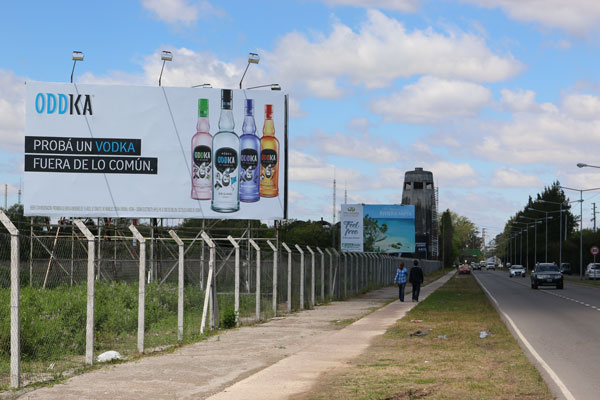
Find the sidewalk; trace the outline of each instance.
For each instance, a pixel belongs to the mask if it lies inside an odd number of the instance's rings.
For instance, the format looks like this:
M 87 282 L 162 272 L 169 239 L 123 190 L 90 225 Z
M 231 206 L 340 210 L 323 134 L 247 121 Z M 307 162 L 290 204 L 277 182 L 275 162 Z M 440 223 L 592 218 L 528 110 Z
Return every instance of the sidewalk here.
M 271 320 L 263 324 L 226 331 L 205 341 L 183 347 L 170 354 L 146 357 L 137 361 L 111 366 L 74 377 L 64 383 L 39 389 L 25 394 L 20 399 L 193 399 L 212 398 L 219 399 L 265 399 L 286 398 L 309 389 L 320 373 L 332 368 L 343 366 L 345 361 L 357 355 L 367 347 L 371 338 L 381 333 L 417 303 L 392 303 L 348 326 L 344 325 L 397 298 L 397 288 L 390 287 L 371 292 L 361 297 L 342 302 L 336 302 Z M 450 274 L 421 289 L 423 298 L 445 282 Z

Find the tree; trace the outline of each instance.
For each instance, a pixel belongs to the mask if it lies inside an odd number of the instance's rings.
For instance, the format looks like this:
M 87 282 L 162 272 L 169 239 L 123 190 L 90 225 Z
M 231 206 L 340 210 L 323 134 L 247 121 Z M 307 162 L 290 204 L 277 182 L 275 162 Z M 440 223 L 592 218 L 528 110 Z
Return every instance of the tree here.
M 451 266 L 455 258 L 455 253 L 453 243 L 454 229 L 451 212 L 448 208 L 446 211 L 442 213 L 441 221 L 440 226 L 440 235 L 439 235 L 441 243 L 442 261 L 444 267 Z
M 385 223 L 380 226 L 378 223 L 378 221 L 372 218 L 368 215 L 366 215 L 363 220 L 364 244 L 364 251 L 370 252 L 372 251 L 376 251 L 376 243 L 385 240 L 387 237 L 386 233 L 389 227 Z

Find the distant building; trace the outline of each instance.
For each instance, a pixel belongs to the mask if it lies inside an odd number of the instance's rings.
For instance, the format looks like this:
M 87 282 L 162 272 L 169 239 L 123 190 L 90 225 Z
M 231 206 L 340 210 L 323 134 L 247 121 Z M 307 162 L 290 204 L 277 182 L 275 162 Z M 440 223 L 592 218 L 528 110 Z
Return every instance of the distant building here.
M 434 185 L 433 176 L 432 172 L 423 170 L 423 168 L 415 168 L 415 171 L 406 171 L 404 181 L 402 199 L 402 205 L 415 205 L 415 257 L 431 259 L 437 259 L 438 255 L 438 217 L 437 213 L 438 195 L 437 189 Z

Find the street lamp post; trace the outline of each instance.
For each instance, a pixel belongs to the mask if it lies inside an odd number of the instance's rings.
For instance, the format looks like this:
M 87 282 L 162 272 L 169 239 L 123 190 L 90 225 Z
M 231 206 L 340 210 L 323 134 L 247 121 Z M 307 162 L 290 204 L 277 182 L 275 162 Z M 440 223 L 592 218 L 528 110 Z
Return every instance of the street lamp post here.
M 600 190 L 600 188 L 580 189 L 576 189 L 568 187 L 563 186 L 559 186 L 560 188 L 575 191 L 580 191 L 580 200 L 579 198 L 580 206 L 580 280 L 582 280 L 583 274 L 583 229 L 582 208 L 583 199 L 582 196 L 583 192 L 598 190 Z M 592 167 L 597 168 L 599 167 L 592 166 L 585 164 L 577 164 L 577 166 L 581 168 L 584 167 Z

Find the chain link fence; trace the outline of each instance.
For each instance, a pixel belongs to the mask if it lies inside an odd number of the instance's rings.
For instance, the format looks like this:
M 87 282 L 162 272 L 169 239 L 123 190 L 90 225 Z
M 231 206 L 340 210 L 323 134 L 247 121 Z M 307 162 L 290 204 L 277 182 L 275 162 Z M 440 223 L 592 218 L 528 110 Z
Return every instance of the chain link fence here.
M 211 263 L 209 242 L 201 237 L 200 230 L 176 230 L 175 235 L 183 242 L 181 247 L 166 229 L 145 230 L 143 244 L 125 227 L 96 226 L 89 224 L 94 240 L 94 294 L 92 351 L 94 357 L 108 350 L 117 350 L 125 359 L 137 356 L 141 350 L 145 353 L 163 350 L 176 345 L 201 340 L 203 317 L 207 327 L 205 335 L 212 329 L 256 323 L 276 315 L 308 308 L 336 299 L 343 299 L 392 283 L 398 258 L 361 253 L 339 255 L 334 250 L 300 247 L 254 238 L 255 248 L 245 230 L 236 238 L 228 238 L 218 232 L 207 231 L 214 244 L 214 259 Z M 11 278 L 11 234 L 0 226 L 0 388 L 5 389 L 72 375 L 86 365 L 86 346 L 90 339 L 86 334 L 86 324 L 89 320 L 87 279 L 88 269 L 88 239 L 68 221 L 59 225 L 23 229 L 19 233 L 19 311 L 20 366 L 11 368 Z M 144 303 L 141 336 L 138 323 L 140 298 Z M 439 262 L 424 265 L 424 273 L 440 267 Z M 140 275 L 142 245 L 145 252 L 145 271 Z M 181 270 L 179 251 L 183 251 L 183 265 Z M 236 291 L 236 269 L 240 275 Z M 10 375 L 19 378 L 16 386 Z M 178 278 L 183 270 L 183 281 Z M 209 277 L 213 270 L 212 285 Z

